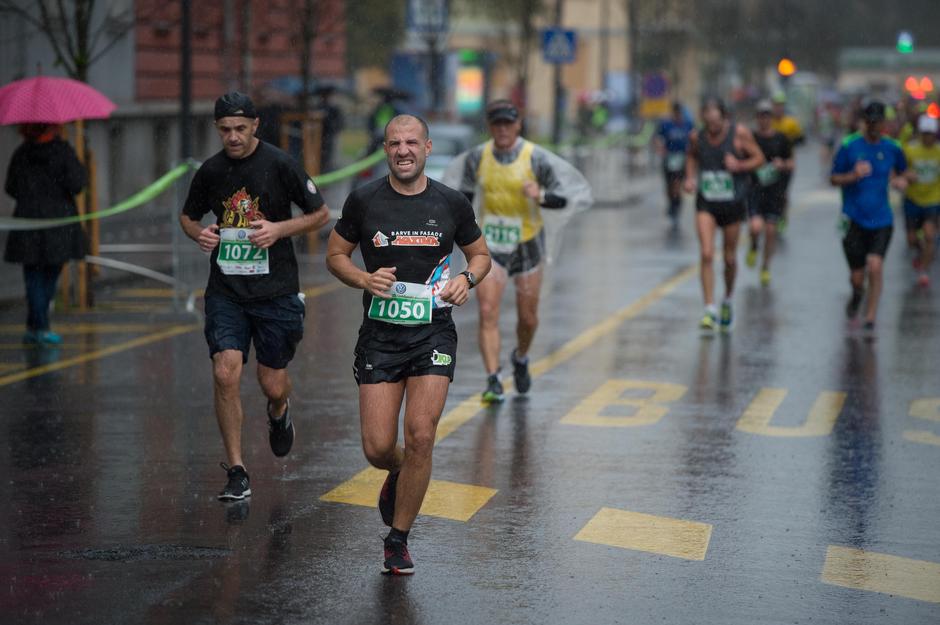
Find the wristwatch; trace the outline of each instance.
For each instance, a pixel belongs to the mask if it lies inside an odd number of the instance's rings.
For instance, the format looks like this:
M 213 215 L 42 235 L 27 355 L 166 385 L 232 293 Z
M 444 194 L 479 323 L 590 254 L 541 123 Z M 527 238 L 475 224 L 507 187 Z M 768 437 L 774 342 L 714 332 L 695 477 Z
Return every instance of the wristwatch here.
M 467 270 L 459 274 L 465 276 L 471 289 L 476 286 L 477 282 L 476 278 L 473 273 Z

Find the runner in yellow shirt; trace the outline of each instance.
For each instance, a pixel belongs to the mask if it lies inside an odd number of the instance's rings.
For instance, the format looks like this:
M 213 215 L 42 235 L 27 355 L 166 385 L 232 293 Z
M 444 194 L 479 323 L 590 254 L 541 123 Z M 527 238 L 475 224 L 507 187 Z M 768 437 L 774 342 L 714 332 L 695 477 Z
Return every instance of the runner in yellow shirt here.
M 924 115 L 918 121 L 919 139 L 904 145 L 904 153 L 910 167 L 906 175 L 910 181 L 905 195 L 904 208 L 908 245 L 915 250 L 914 267 L 918 274 L 917 283 L 923 287 L 928 286 L 930 281 L 928 272 L 936 247 L 938 213 L 940 213 L 940 146 L 937 135 L 940 124 L 937 119 Z

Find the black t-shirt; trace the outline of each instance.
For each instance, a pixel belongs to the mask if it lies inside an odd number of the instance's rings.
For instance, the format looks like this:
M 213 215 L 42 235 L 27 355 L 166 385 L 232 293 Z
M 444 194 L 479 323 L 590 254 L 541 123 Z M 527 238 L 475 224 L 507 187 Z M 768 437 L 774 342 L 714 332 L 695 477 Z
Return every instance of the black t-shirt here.
M 769 164 L 775 158 L 788 159 L 792 157 L 792 144 L 788 138 L 779 131 L 775 131 L 772 135 L 764 136 L 757 132 L 753 132 L 756 141 Z M 789 172 L 781 172 L 780 176 L 777 182 L 762 189 L 765 191 L 781 192 L 786 186 L 789 176 Z
M 396 267 L 395 280 L 402 282 L 431 284 L 445 281 L 449 273 L 449 259 L 455 243 L 459 246 L 469 245 L 482 236 L 471 205 L 463 194 L 429 178 L 426 189 L 417 195 L 401 195 L 393 189 L 386 176 L 353 191 L 346 200 L 341 217 L 335 225 L 335 231 L 346 240 L 360 245 L 366 271 L 371 273 L 383 267 Z M 367 311 L 371 301 L 371 294 L 365 291 L 362 303 Z M 441 310 L 445 315 L 450 309 Z
M 251 155 L 242 159 L 231 159 L 222 151 L 205 161 L 194 176 L 182 213 L 197 222 L 210 211 L 216 215 L 216 223 L 221 228 L 250 228 L 249 222 L 260 219 L 276 222 L 292 219 L 291 203 L 296 204 L 306 214 L 314 212 L 325 204 L 314 184 L 296 161 L 280 149 L 261 141 Z M 238 301 L 265 299 L 299 292 L 298 266 L 291 239 L 282 237 L 269 250 L 269 273 L 258 275 L 226 275 L 221 271 L 217 262 L 220 247 L 216 247 L 211 256 L 211 269 L 206 293 L 222 295 Z

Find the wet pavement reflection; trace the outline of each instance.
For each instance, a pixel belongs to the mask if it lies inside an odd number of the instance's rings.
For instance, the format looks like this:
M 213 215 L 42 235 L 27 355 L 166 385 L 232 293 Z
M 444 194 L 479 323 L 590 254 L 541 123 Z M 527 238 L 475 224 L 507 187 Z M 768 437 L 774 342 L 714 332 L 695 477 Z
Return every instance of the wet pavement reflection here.
M 263 399 L 253 384 L 245 384 L 245 453 L 254 495 L 244 502 L 222 504 L 214 499 L 224 480 L 221 445 L 212 413 L 211 374 L 202 335 L 192 320 L 126 314 L 61 320 L 75 330 L 59 350 L 4 350 L 2 357 L 40 368 L 117 345 L 120 350 L 0 382 L 0 498 L 0 621 L 14 623 L 299 623 L 846 623 L 940 623 L 940 418 L 938 293 L 915 288 L 899 233 L 886 262 L 887 280 L 877 335 L 869 337 L 843 318 L 849 283 L 835 228 L 838 196 L 807 175 L 797 181 L 792 219 L 768 289 L 741 261 L 732 333 L 700 336 L 697 249 L 688 204 L 680 232 L 669 231 L 658 192 L 629 207 L 598 207 L 570 224 L 560 259 L 551 269 L 533 355 L 534 387 L 527 397 L 510 394 L 503 405 L 482 407 L 477 399 L 485 380 L 476 346 L 476 309 L 458 310 L 459 364 L 434 458 L 438 513 L 420 515 L 410 542 L 418 573 L 410 579 L 380 577 L 383 526 L 372 503 L 375 497 L 360 447 L 357 395 L 351 373 L 351 352 L 359 319 L 359 295 L 349 289 L 325 289 L 308 298 L 306 337 L 291 368 L 298 439 L 290 457 L 275 460 L 268 448 Z M 306 287 L 332 283 L 319 258 L 305 260 Z M 514 326 L 510 296 L 502 322 L 507 353 Z M 345 494 L 321 499 L 342 486 Z

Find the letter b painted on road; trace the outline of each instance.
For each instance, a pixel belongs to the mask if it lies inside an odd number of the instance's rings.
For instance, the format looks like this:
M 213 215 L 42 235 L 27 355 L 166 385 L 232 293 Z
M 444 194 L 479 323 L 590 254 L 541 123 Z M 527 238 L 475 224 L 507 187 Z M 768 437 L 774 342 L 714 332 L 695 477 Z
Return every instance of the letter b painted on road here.
M 687 387 L 677 384 L 624 379 L 611 379 L 602 384 L 599 388 L 583 400 L 561 420 L 562 424 L 596 427 L 636 427 L 655 424 L 668 412 L 667 403 L 678 401 L 685 394 Z M 618 415 L 614 416 L 601 414 L 608 408 L 613 406 L 634 408 L 633 414 L 625 416 Z M 644 396 L 622 396 L 628 391 L 644 391 L 652 393 Z

